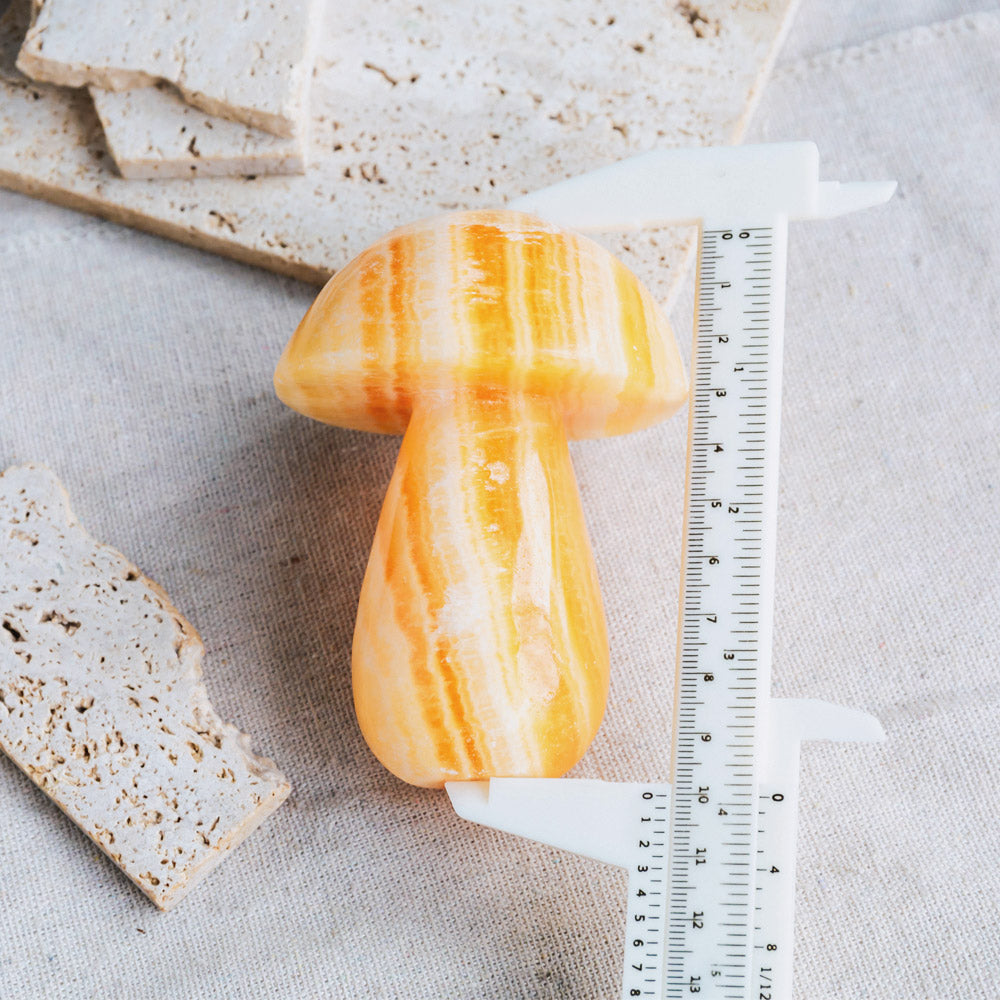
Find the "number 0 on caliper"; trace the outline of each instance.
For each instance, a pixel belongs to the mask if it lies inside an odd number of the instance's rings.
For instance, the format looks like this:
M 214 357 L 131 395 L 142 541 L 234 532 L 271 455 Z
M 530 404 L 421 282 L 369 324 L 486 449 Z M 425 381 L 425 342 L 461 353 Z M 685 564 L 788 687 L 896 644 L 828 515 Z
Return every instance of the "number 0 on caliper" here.
M 788 219 L 826 218 L 885 202 L 896 188 L 893 182 L 838 184 L 818 181 L 818 152 L 810 142 L 652 152 L 555 185 L 511 204 L 561 225 L 583 230 L 627 229 L 688 222 L 700 225 L 671 773 L 670 783 L 655 785 L 552 779 L 502 779 L 446 785 L 453 804 L 462 817 L 628 868 L 629 882 L 622 997 L 654 999 L 699 996 L 700 1000 L 790 1000 L 799 744 L 804 739 L 881 740 L 879 722 L 863 713 L 820 702 L 770 698 L 782 345 Z

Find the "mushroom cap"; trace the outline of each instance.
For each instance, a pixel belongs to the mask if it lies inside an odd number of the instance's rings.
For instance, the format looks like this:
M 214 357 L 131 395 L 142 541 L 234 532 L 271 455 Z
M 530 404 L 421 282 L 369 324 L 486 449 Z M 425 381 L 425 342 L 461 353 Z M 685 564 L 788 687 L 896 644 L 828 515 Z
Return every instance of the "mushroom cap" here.
M 275 373 L 276 395 L 292 408 L 325 423 L 383 433 L 403 433 L 415 404 L 423 397 L 470 390 L 484 394 L 518 392 L 551 399 L 571 439 L 631 432 L 672 414 L 687 396 L 686 378 L 670 325 L 649 292 L 620 261 L 594 241 L 516 211 L 488 210 L 450 213 L 406 225 L 386 235 L 331 278 L 304 317 L 282 355 Z

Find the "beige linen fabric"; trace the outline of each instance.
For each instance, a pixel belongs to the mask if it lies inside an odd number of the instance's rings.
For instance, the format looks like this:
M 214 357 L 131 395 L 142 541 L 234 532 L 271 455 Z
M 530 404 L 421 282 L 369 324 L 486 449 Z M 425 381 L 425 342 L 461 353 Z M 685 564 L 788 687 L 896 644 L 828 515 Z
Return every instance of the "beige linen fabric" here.
M 315 291 L 292 281 L 0 191 L 1 463 L 44 461 L 65 481 L 81 521 L 163 585 L 206 640 L 205 680 L 218 713 L 248 731 L 292 780 L 292 797 L 174 913 L 159 915 L 8 761 L 0 759 L 0 995 L 4 1000 L 306 998 L 606 1000 L 617 995 L 623 941 L 624 873 L 458 820 L 442 794 L 408 788 L 382 770 L 363 745 L 352 714 L 348 663 L 356 597 L 398 441 L 319 426 L 283 408 L 269 388 L 274 362 Z M 793 224 L 790 251 L 774 680 L 775 695 L 818 697 L 874 712 L 889 733 L 885 745 L 807 745 L 803 754 L 798 883 L 796 996 L 805 1000 L 994 1000 L 1000 959 L 994 912 L 1000 889 L 997 631 L 1000 463 L 996 318 L 1000 311 L 1000 88 L 1000 11 L 929 2 L 918 10 L 951 19 L 931 26 L 895 21 L 874 41 L 860 15 L 836 24 L 825 5 L 807 2 L 762 102 L 751 139 L 815 139 L 826 179 L 899 179 L 899 193 L 888 206 L 839 220 Z M 666 773 L 671 708 L 685 427 L 680 419 L 626 438 L 576 444 L 573 452 L 606 600 L 613 655 L 612 695 L 603 731 L 575 775 L 611 779 L 662 778 Z M 687 352 L 690 320 L 676 307 L 678 336 Z M 663 277 L 643 274 L 663 294 Z

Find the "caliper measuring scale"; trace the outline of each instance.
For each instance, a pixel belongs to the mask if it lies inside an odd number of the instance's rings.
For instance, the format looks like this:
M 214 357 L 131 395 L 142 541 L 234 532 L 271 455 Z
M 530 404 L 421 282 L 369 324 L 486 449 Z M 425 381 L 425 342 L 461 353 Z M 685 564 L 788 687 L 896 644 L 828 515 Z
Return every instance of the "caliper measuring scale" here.
M 499 779 L 446 785 L 456 812 L 470 820 L 625 867 L 629 874 L 622 998 L 730 1000 L 787 1000 L 791 997 L 795 847 L 799 747 L 802 739 L 875 740 L 883 738 L 880 724 L 866 713 L 812 700 L 773 699 L 770 694 L 782 346 L 788 220 L 831 217 L 882 203 L 892 195 L 895 182 L 839 183 L 818 181 L 818 152 L 811 142 L 650 152 L 546 188 L 510 204 L 560 225 L 581 230 L 621 230 L 680 223 L 698 224 L 699 237 L 670 782 L 665 784 L 621 783 L 567 779 Z

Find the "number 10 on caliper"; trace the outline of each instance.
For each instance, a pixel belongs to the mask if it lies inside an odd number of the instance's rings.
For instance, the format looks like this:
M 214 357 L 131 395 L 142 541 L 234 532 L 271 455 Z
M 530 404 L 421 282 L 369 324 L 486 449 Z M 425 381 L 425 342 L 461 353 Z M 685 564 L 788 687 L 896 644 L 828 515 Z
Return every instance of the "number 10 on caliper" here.
M 654 999 L 698 996 L 702 1000 L 790 1000 L 799 745 L 802 739 L 877 740 L 882 727 L 867 714 L 812 700 L 773 699 L 770 695 L 782 344 L 788 219 L 822 219 L 882 203 L 892 195 L 894 182 L 844 183 L 819 182 L 817 149 L 810 142 L 651 152 L 544 189 L 511 205 L 579 230 L 616 230 L 689 222 L 700 226 L 670 783 L 656 785 L 561 779 L 499 779 L 446 785 L 454 807 L 462 817 L 628 868 L 629 882 L 622 997 Z

